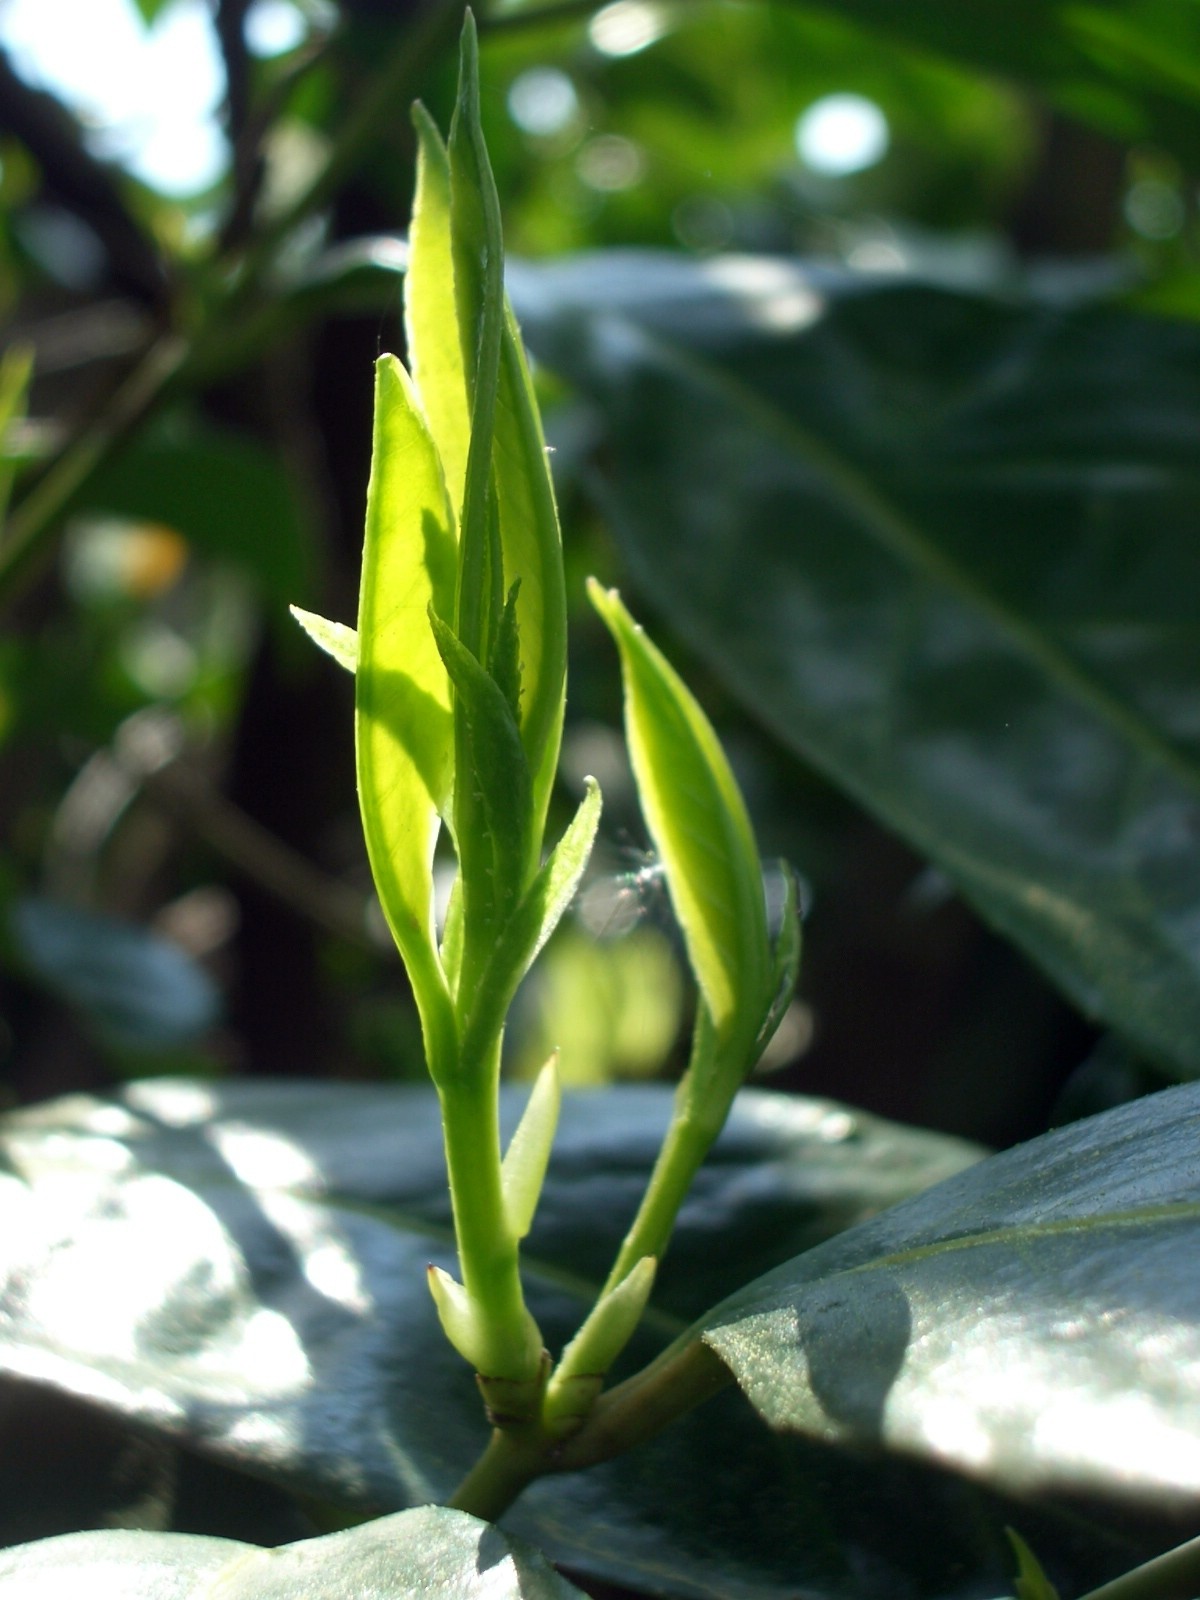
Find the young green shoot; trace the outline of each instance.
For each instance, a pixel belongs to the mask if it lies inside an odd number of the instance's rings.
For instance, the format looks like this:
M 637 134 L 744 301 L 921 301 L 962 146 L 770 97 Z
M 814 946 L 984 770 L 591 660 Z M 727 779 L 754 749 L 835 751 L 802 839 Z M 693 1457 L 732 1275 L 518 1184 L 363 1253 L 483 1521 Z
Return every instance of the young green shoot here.
M 516 323 L 504 295 L 500 212 L 480 123 L 476 33 L 469 13 L 463 30 L 459 94 L 447 144 L 418 106 L 418 178 L 405 302 L 409 371 L 390 355 L 377 364 L 373 447 L 357 630 L 296 610 L 314 641 L 355 676 L 357 777 L 364 833 L 377 893 L 413 987 L 430 1075 L 439 1095 L 460 1275 L 430 1265 L 428 1283 L 445 1335 L 475 1370 L 494 1438 L 453 1502 L 480 1515 L 497 1515 L 531 1478 L 612 1444 L 586 1435 L 607 1375 L 639 1325 L 684 1194 L 791 994 L 800 945 L 793 895 L 774 944 L 769 935 L 759 856 L 744 804 L 713 729 L 686 688 L 611 592 L 591 592 L 618 645 L 625 679 L 627 729 L 642 806 L 661 857 L 699 991 L 692 1059 L 641 1211 L 593 1308 L 554 1366 L 523 1297 L 519 1246 L 534 1223 L 561 1105 L 556 1058 L 544 1066 L 506 1151 L 500 1150 L 499 1083 L 504 1028 L 517 988 L 574 897 L 591 851 L 602 803 L 593 782 L 555 846 L 547 850 L 546 823 L 565 706 L 566 604 L 561 543 L 539 412 Z M 435 921 L 434 850 L 444 835 L 458 864 L 443 925 Z

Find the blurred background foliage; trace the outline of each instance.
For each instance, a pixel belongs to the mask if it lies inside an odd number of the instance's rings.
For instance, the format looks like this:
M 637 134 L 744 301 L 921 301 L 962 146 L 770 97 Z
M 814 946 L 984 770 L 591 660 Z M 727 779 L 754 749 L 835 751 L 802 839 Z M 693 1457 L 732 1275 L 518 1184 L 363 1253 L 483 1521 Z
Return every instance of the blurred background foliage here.
M 372 359 L 402 345 L 398 295 L 415 155 L 407 108 L 416 95 L 447 125 L 461 6 L 422 0 L 140 0 L 134 25 L 150 40 L 185 17 L 214 64 L 206 164 L 182 176 L 155 164 L 155 130 L 129 131 L 29 50 L 17 0 L 0 0 L 0 315 L 7 354 L 0 391 L 10 516 L 0 552 L 0 1085 L 11 1103 L 161 1071 L 377 1078 L 420 1074 L 416 1020 L 372 903 L 353 792 L 351 685 L 293 629 L 288 603 L 352 620 L 368 457 Z M 1002 304 L 1099 305 L 1155 315 L 1164 365 L 1188 357 L 1199 296 L 1196 167 L 1200 144 L 1200 8 L 1191 0 L 837 0 L 498 0 L 481 5 L 485 120 L 514 258 L 654 247 L 702 264 L 748 255 L 828 274 L 862 292 L 917 283 Z M 1158 1051 L 1071 981 L 1056 983 L 975 916 L 945 871 L 872 817 L 873 794 L 781 730 L 674 611 L 682 578 L 614 543 L 592 488 L 613 452 L 567 363 L 542 375 L 576 615 L 563 792 L 594 771 L 607 796 L 601 879 L 523 997 L 510 1039 L 512 1071 L 526 1073 L 557 1043 L 569 1080 L 671 1073 L 687 999 L 622 758 L 617 668 L 580 602 L 587 572 L 624 586 L 719 720 L 766 849 L 801 864 L 809 901 L 803 990 L 768 1064 L 774 1082 L 1000 1143 L 1189 1067 L 1184 1052 Z M 1200 726 L 1195 588 L 1171 624 L 1179 695 L 1170 738 Z M 1194 530 L 1180 524 L 1167 584 L 1178 603 L 1195 571 Z M 1018 316 L 990 368 L 999 375 L 1030 335 Z M 888 416 L 902 421 L 912 400 L 897 382 Z M 996 530 L 985 561 L 1004 569 L 1004 530 Z M 1196 420 L 1195 381 L 1174 418 Z M 659 473 L 664 504 L 685 486 Z M 1200 969 L 1194 918 L 1186 950 Z

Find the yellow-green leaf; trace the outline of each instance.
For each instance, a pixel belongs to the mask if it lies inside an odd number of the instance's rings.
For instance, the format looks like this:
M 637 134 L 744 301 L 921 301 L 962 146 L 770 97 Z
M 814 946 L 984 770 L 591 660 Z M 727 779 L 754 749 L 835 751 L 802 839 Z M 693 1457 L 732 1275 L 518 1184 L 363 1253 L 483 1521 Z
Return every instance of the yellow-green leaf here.
M 535 820 L 541 829 L 557 765 L 565 698 L 566 604 L 559 525 L 541 420 L 518 325 L 505 301 L 493 426 L 492 472 L 500 524 L 504 594 L 519 580 L 517 605 L 522 689 L 519 723 L 533 782 Z M 480 297 L 484 289 L 469 239 L 456 238 L 451 216 L 451 162 L 439 133 L 422 106 L 413 109 L 419 144 L 417 193 L 410 233 L 410 261 L 405 293 L 407 337 L 415 384 L 441 457 L 455 513 L 461 518 L 471 421 L 463 347 L 472 348 L 482 320 L 481 308 L 470 301 L 470 285 Z M 475 101 L 465 93 L 457 113 L 460 132 L 455 171 L 456 217 L 460 231 L 473 217 L 478 230 L 490 209 L 477 190 L 491 187 L 481 140 L 467 139 L 466 128 Z M 502 247 L 496 211 L 487 249 L 497 253 Z
M 410 229 L 410 254 L 404 294 L 406 340 L 415 388 L 443 464 L 447 488 L 456 517 L 460 516 L 470 432 L 469 410 L 455 294 L 450 214 L 450 168 L 445 145 L 424 107 L 418 103 L 412 110 L 418 141 L 417 185 Z
M 535 819 L 541 828 L 557 766 L 565 701 L 566 663 L 566 602 L 560 532 L 541 419 L 516 321 L 506 304 L 494 429 L 493 468 L 497 494 L 506 587 L 519 579 L 516 609 L 521 648 L 521 733 L 533 782 Z
M 449 682 L 430 628 L 429 611 L 445 615 L 453 602 L 454 548 L 442 469 L 407 374 L 395 357 L 385 356 L 377 366 L 376 405 L 359 615 L 356 685 L 356 743 L 359 796 L 368 853 L 384 912 L 406 963 L 428 1036 L 444 985 L 437 960 L 433 920 L 432 856 L 440 814 L 448 816 L 453 766 L 453 737 Z
M 358 653 L 358 642 L 356 630 L 348 625 L 336 622 L 292 604 L 289 609 L 294 618 L 318 647 L 345 669 L 353 674 L 357 671 Z
M 770 999 L 771 964 L 760 860 L 744 802 L 712 726 L 678 674 L 630 616 L 616 591 L 605 591 L 593 580 L 589 585 L 590 598 L 612 634 L 620 652 L 625 688 L 626 731 L 640 800 L 650 834 L 663 862 L 670 896 L 684 936 L 689 957 L 721 1046 L 747 1028 L 749 1048 Z

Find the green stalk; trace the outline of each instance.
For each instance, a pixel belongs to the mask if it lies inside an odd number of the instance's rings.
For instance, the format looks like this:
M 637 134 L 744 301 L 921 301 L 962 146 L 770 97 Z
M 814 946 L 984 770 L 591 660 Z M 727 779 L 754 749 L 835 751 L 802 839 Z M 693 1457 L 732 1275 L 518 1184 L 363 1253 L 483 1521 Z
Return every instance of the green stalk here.
M 439 1083 L 446 1159 L 464 1289 L 481 1314 L 478 1325 L 479 1349 L 472 1354 L 483 1380 L 495 1378 L 526 1384 L 538 1378 L 542 1350 L 540 1337 L 525 1305 L 519 1272 L 519 1244 L 509 1225 L 503 1195 L 498 1109 L 497 1080 L 500 1040 L 495 1040 L 488 1059 Z
M 687 1117 L 677 1115 L 672 1119 L 635 1219 L 626 1236 L 602 1291 L 602 1296 L 616 1287 L 645 1255 L 660 1259 L 666 1250 L 678 1212 L 712 1144 L 713 1135 Z
M 652 1438 L 672 1422 L 704 1403 L 734 1381 L 731 1371 L 703 1341 L 684 1337 L 659 1355 L 648 1366 L 600 1396 L 579 1431 L 564 1440 L 545 1469 L 560 1472 L 582 1470 L 621 1455 Z
M 498 1429 L 493 1432 L 487 1447 L 447 1503 L 450 1508 L 462 1511 L 488 1522 L 496 1522 L 530 1483 L 546 1471 L 545 1441 L 527 1442 L 511 1432 Z
M 606 1294 L 618 1285 L 645 1255 L 662 1261 L 680 1209 L 694 1179 L 725 1122 L 729 1107 L 727 1102 L 715 1106 L 694 1094 L 693 1088 L 698 1071 L 716 1047 L 707 1013 L 700 1001 L 688 1070 L 676 1089 L 672 1118 L 635 1218 L 623 1242 L 601 1294 Z

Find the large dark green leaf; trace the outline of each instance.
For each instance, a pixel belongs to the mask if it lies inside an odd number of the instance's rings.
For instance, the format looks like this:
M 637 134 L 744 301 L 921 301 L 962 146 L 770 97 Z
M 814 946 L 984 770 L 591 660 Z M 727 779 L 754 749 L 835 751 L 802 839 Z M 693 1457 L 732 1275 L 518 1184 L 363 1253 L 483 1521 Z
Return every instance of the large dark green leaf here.
M 169 1082 L 135 1084 L 109 1102 L 77 1097 L 9 1116 L 0 1143 L 0 1369 L 53 1387 L 266 1478 L 352 1508 L 385 1510 L 447 1496 L 486 1436 L 472 1378 L 442 1336 L 422 1279 L 428 1259 L 451 1266 L 449 1220 L 435 1099 L 422 1089 Z M 1076 1588 L 1117 1571 L 1178 1536 L 1173 1528 L 1125 1527 L 1110 1498 L 1102 1521 L 1013 1509 L 959 1478 L 891 1458 L 872 1463 L 767 1430 L 733 1388 L 642 1447 L 600 1468 L 534 1484 L 506 1520 L 567 1566 L 655 1593 L 751 1600 L 889 1600 L 928 1595 L 978 1597 L 1003 1590 L 1011 1563 L 1002 1526 L 1014 1522 Z M 644 1362 L 715 1300 L 772 1265 L 973 1161 L 975 1150 L 828 1104 L 745 1092 L 684 1210 L 653 1313 L 631 1356 Z M 669 1114 L 669 1089 L 627 1088 L 568 1098 L 530 1251 L 529 1304 L 555 1347 L 573 1331 L 630 1218 Z M 509 1129 L 519 1107 L 510 1096 L 504 1110 Z
M 436 1102 L 427 1091 L 322 1085 L 216 1085 L 183 1081 L 135 1084 L 109 1102 L 77 1097 L 12 1115 L 2 1127 L 0 1369 L 46 1384 L 262 1477 L 358 1509 L 389 1509 L 448 1495 L 486 1437 L 474 1381 L 442 1337 L 423 1281 L 427 1260 L 452 1264 Z M 645 1446 L 592 1471 L 536 1482 L 506 1521 L 568 1566 L 658 1594 L 750 1600 L 858 1600 L 865 1595 L 982 1597 L 1002 1591 L 1011 1565 L 1002 1526 L 1014 1522 L 1076 1588 L 1114 1573 L 1179 1535 L 1172 1527 L 1122 1524 L 1119 1484 L 1100 1519 L 1015 1508 L 959 1478 L 892 1458 L 868 1463 L 790 1435 L 771 1434 L 733 1388 Z M 662 1273 L 661 1296 L 632 1356 L 650 1359 L 692 1317 L 757 1273 L 974 1160 L 975 1150 L 824 1103 L 745 1093 L 694 1191 Z M 670 1091 L 627 1088 L 567 1099 L 530 1257 L 530 1306 L 555 1347 L 572 1332 L 627 1226 L 669 1114 Z
M 0 1367 L 13 1376 L 56 1388 L 262 1477 L 355 1509 L 385 1509 L 446 1497 L 486 1436 L 470 1372 L 444 1342 L 423 1282 L 426 1261 L 452 1264 L 436 1103 L 426 1090 L 309 1085 L 222 1085 L 167 1081 L 133 1085 L 109 1102 L 78 1097 L 15 1114 L 4 1122 L 0 1169 Z M 1102 1522 L 1002 1505 L 962 1479 L 893 1459 L 871 1463 L 769 1431 L 733 1388 L 642 1447 L 600 1468 L 535 1484 L 506 1520 L 568 1566 L 655 1593 L 751 1600 L 891 1600 L 935 1594 L 972 1600 L 1004 1589 L 1010 1560 L 1002 1526 L 1014 1522 L 1076 1588 L 1115 1572 L 1170 1540 L 1174 1529 L 1123 1528 L 1110 1500 Z M 775 1263 L 973 1160 L 970 1147 L 881 1123 L 832 1104 L 745 1093 L 684 1211 L 655 1311 L 631 1356 L 644 1362 L 714 1300 Z M 669 1114 L 669 1090 L 628 1088 L 568 1099 L 531 1248 L 528 1301 L 554 1346 L 567 1338 L 601 1280 L 634 1207 Z
M 1200 1231 L 1200 1086 L 1189 1083 L 1071 1126 L 992 1159 L 766 1275 L 707 1316 L 700 1327 L 770 1425 L 823 1439 L 886 1446 L 980 1475 L 1020 1492 L 1086 1491 L 1119 1483 L 1124 1494 L 1157 1505 L 1200 1506 Z
M 471 1374 L 444 1342 L 422 1279 L 428 1259 L 452 1265 L 437 1108 L 428 1091 L 299 1085 L 215 1085 L 174 1081 L 131 1086 L 110 1102 L 79 1097 L 12 1115 L 4 1125 L 0 1228 L 4 1264 L 0 1364 L 10 1375 L 55 1387 L 268 1478 L 352 1507 L 385 1509 L 447 1496 L 486 1436 Z M 863 1561 L 880 1574 L 881 1593 L 963 1592 L 954 1572 L 1004 1572 L 1003 1519 L 961 1484 L 894 1465 L 871 1472 L 769 1433 L 732 1389 L 644 1448 L 591 1472 L 538 1483 L 513 1512 L 513 1526 L 568 1564 L 659 1593 L 705 1595 L 716 1570 L 728 1596 L 858 1595 L 854 1575 Z M 645 1360 L 705 1307 L 756 1273 L 974 1159 L 972 1148 L 882 1123 L 832 1105 L 746 1093 L 685 1210 L 654 1314 L 634 1354 Z M 669 1090 L 629 1088 L 567 1099 L 541 1214 L 531 1237 L 530 1304 L 554 1345 L 572 1332 L 627 1226 L 669 1115 Z M 1109 1571 L 1143 1550 L 1088 1532 Z M 1059 1534 L 1039 1527 L 1039 1548 L 1061 1549 Z M 880 1496 L 903 1508 L 900 1518 L 880 1515 Z
M 42 1600 L 49 1595 L 70 1593 L 108 1600 L 199 1600 L 219 1594 L 221 1600 L 315 1600 L 315 1596 L 354 1595 L 377 1600 L 527 1600 L 570 1600 L 581 1593 L 554 1572 L 537 1553 L 484 1522 L 445 1508 L 424 1507 L 321 1538 L 267 1550 L 229 1540 L 197 1536 L 118 1530 L 76 1533 L 0 1552 L 0 1600 Z
M 994 924 L 1022 944 L 1079 1004 L 1187 1075 L 1200 1071 L 1200 721 L 1197 717 L 1200 469 L 1193 445 L 1200 423 L 1200 331 L 1107 308 L 1012 303 L 745 258 L 695 263 L 664 256 L 604 256 L 521 273 L 516 296 L 530 340 L 599 406 L 606 431 L 604 496 L 637 579 L 752 712 L 940 864 Z

